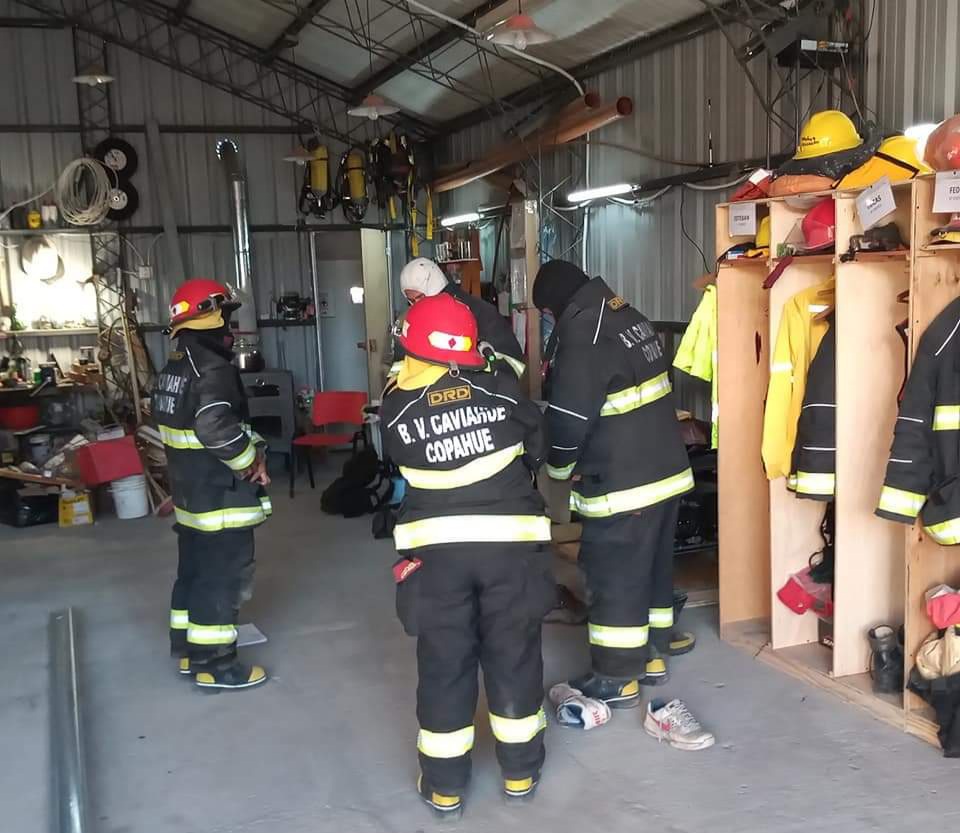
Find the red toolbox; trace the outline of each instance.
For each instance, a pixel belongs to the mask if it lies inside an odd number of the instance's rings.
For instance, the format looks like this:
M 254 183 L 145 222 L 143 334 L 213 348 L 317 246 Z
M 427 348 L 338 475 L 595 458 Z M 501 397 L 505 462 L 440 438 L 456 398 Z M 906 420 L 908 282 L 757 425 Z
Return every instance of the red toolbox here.
M 76 452 L 77 469 L 81 480 L 88 486 L 94 486 L 126 477 L 143 473 L 143 466 L 138 453 L 133 436 L 129 435 L 122 438 L 95 442 L 80 447 Z

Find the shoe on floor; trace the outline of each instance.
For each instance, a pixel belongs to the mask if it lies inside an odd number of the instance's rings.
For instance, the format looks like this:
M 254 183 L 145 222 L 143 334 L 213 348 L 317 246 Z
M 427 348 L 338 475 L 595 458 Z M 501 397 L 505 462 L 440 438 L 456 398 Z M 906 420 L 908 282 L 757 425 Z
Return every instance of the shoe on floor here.
M 186 676 L 190 675 L 191 673 L 190 661 L 188 656 L 180 656 L 178 659 L 178 670 L 179 674 Z
M 533 800 L 539 781 L 538 777 L 528 777 L 523 779 L 504 779 L 504 795 L 509 802 L 523 802 Z
M 665 685 L 669 679 L 669 675 L 666 661 L 657 649 L 651 644 L 649 647 L 649 657 L 645 669 L 646 673 L 641 682 L 643 685 L 654 686 Z
M 195 679 L 197 685 L 204 688 L 233 689 L 249 688 L 264 683 L 268 678 L 264 669 L 256 665 L 247 665 L 237 662 L 221 670 L 197 671 Z
M 693 633 L 675 631 L 670 634 L 670 639 L 668 653 L 671 656 L 677 656 L 688 653 L 694 649 L 696 642 L 696 638 Z
M 716 736 L 704 729 L 681 700 L 675 699 L 668 702 L 661 700 L 654 700 L 648 704 L 644 724 L 644 729 L 648 735 L 667 742 L 674 748 L 687 751 L 696 751 L 705 749 L 714 745 Z
M 461 797 L 457 795 L 448 795 L 437 793 L 430 789 L 424 784 L 422 775 L 419 775 L 417 783 L 417 789 L 421 798 L 434 812 L 438 817 L 446 819 L 456 819 L 461 817 L 463 804 Z
M 628 709 L 637 707 L 640 703 L 640 692 L 638 680 L 623 681 L 615 680 L 591 673 L 570 681 L 568 685 L 572 688 L 578 690 L 586 697 L 604 702 L 612 709 Z

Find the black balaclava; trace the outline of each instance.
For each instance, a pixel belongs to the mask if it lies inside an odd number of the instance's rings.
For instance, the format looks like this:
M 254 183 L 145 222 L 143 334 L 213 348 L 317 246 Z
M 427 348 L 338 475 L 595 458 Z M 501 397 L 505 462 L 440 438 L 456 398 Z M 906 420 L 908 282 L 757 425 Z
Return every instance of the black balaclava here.
M 577 266 L 564 260 L 552 260 L 541 266 L 534 281 L 532 297 L 535 305 L 540 310 L 549 309 L 558 320 L 571 299 L 582 286 L 589 282 L 589 277 Z
M 234 356 L 233 350 L 234 336 L 230 326 L 230 317 L 232 310 L 224 309 L 222 313 L 224 320 L 224 324 L 216 329 L 202 330 L 183 329 L 177 335 L 178 340 L 182 339 L 189 343 L 198 343 L 219 354 L 228 360 L 232 360 Z

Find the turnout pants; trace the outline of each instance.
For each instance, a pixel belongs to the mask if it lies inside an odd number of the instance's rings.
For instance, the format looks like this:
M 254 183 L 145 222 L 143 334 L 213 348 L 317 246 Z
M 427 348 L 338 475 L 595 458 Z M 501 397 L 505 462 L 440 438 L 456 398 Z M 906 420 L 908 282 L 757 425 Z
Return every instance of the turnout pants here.
M 254 528 L 204 533 L 177 525 L 179 555 L 177 577 L 172 590 L 170 621 L 171 650 L 176 653 L 188 653 L 192 666 L 220 668 L 230 664 L 236 659 L 237 623 L 240 604 L 251 597 L 254 569 Z
M 586 577 L 589 610 L 588 630 L 593 672 L 619 681 L 644 677 L 650 639 L 662 653 L 668 650 L 670 631 L 674 623 L 673 600 L 673 549 L 680 499 L 673 499 L 633 513 L 598 519 L 584 519 L 579 560 Z
M 539 544 L 453 544 L 414 553 L 424 564 L 397 586 L 398 614 L 407 632 L 417 636 L 418 685 L 417 700 L 419 762 L 426 787 L 444 794 L 461 794 L 469 782 L 478 692 L 478 669 L 482 669 L 497 757 L 505 779 L 517 780 L 538 776 L 544 760 L 543 666 L 541 652 L 542 617 L 552 607 L 556 591 L 547 556 Z

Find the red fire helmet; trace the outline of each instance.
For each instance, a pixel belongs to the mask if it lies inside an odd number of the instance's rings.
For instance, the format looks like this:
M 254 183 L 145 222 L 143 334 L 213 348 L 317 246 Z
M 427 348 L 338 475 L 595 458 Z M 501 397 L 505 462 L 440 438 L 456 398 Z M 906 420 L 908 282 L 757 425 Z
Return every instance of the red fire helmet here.
M 833 246 L 835 242 L 835 206 L 834 201 L 831 197 L 827 197 L 816 204 L 803 218 L 801 224 L 801 229 L 804 239 L 803 252 L 816 252 Z
M 211 279 L 199 278 L 187 280 L 179 286 L 171 299 L 169 333 L 174 335 L 182 329 L 216 329 L 224 325 L 222 310 L 232 311 L 238 308 L 240 304 L 229 286 Z
M 405 314 L 399 341 L 406 353 L 416 358 L 436 364 L 461 366 L 468 368 L 483 368 L 485 361 L 478 351 L 478 333 L 476 319 L 468 307 L 444 291 L 434 296 L 425 297 L 412 306 Z

